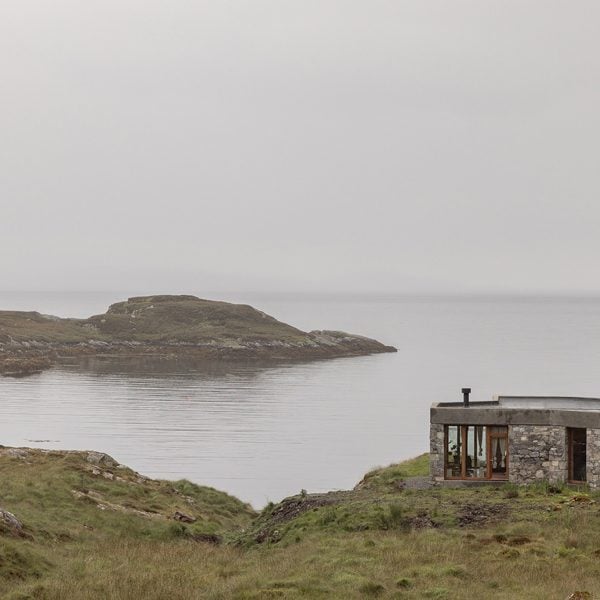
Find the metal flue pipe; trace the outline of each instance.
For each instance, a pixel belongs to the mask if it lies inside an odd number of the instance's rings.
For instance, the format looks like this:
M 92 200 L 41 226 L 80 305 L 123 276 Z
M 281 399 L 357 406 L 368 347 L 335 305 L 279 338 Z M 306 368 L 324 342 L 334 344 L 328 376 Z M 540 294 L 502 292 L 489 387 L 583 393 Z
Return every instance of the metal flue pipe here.
M 469 407 L 469 396 L 471 392 L 471 388 L 462 388 L 463 399 L 463 403 L 465 407 Z

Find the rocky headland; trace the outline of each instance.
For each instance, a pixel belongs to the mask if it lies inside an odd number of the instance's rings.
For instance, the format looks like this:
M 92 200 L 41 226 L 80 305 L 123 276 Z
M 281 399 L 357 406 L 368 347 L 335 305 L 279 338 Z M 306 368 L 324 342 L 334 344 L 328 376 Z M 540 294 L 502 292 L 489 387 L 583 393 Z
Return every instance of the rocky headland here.
M 115 355 L 134 356 L 184 356 L 188 359 L 234 361 L 258 361 L 271 362 L 333 358 L 393 352 L 397 349 L 369 338 L 344 332 L 324 330 L 305 332 L 284 323 L 250 306 L 202 299 L 186 295 L 158 295 L 132 298 L 110 306 L 106 313 L 85 319 L 61 318 L 36 312 L 0 311 L 0 374 L 16 376 L 36 373 L 50 367 L 62 358 L 77 356 Z

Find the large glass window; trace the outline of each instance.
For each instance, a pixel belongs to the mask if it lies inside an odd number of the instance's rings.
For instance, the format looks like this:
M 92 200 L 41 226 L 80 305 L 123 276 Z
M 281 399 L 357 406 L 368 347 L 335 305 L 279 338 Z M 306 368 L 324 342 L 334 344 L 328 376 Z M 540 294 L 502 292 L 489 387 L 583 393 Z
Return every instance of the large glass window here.
M 508 475 L 508 428 L 504 426 L 464 425 L 448 425 L 446 431 L 445 478 L 450 479 L 506 479 Z
M 466 426 L 467 451 L 466 454 L 466 467 L 465 476 L 471 478 L 487 478 L 487 439 L 485 426 Z
M 461 461 L 462 452 L 461 434 L 462 426 L 447 426 L 446 431 L 446 478 L 460 478 L 462 474 L 461 466 L 462 460 Z
M 508 476 L 508 428 L 503 426 L 495 426 L 489 428 L 490 450 L 490 476 L 494 479 L 506 479 Z

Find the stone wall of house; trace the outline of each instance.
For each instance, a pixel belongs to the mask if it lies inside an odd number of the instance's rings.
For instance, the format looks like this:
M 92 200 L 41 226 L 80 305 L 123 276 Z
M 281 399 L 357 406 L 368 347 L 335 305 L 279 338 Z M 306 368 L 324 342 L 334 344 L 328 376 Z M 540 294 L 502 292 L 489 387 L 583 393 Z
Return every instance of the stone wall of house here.
M 587 429 L 586 461 L 587 475 L 587 481 L 591 489 L 600 489 L 600 429 Z
M 430 423 L 430 474 L 433 479 L 439 481 L 444 479 L 444 454 L 445 450 L 444 446 L 445 440 L 444 425 L 440 424 Z
M 565 426 L 513 425 L 509 427 L 509 480 L 516 483 L 530 483 L 538 481 L 563 482 L 567 480 L 567 432 Z M 598 474 L 600 477 L 600 463 L 598 463 Z

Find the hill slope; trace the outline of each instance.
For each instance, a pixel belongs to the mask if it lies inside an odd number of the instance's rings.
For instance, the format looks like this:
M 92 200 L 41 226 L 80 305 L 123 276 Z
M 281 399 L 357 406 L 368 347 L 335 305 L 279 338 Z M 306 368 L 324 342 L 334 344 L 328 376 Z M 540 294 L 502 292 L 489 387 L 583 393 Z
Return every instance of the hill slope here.
M 364 599 L 368 598 L 533 600 L 598 599 L 600 530 L 596 494 L 542 485 L 518 488 L 512 485 L 446 489 L 426 487 L 427 456 L 370 472 L 354 490 L 324 494 L 301 494 L 265 508 L 260 515 L 227 494 L 185 482 L 150 481 L 99 453 L 0 448 L 0 597 L 7 600 L 105 600 L 156 600 L 310 598 Z
M 85 354 L 163 354 L 184 353 L 188 358 L 229 360 L 304 360 L 352 356 L 395 351 L 394 348 L 365 337 L 334 331 L 301 331 L 249 306 L 201 299 L 194 296 L 176 296 L 161 295 L 133 298 L 111 305 L 106 313 L 85 319 L 64 319 L 33 312 L 0 311 L 0 373 L 10 374 L 39 370 L 49 365 L 59 356 Z

